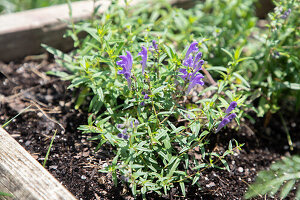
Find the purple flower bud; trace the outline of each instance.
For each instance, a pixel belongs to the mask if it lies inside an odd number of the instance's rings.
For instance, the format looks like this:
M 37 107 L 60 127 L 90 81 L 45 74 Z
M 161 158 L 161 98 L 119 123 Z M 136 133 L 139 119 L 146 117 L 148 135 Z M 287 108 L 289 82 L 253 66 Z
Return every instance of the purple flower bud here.
M 117 136 L 120 138 L 124 137 L 123 136 L 122 132 L 121 134 L 120 132 Z
M 129 178 L 122 175 L 121 178 L 123 181 L 128 182 L 129 180 Z
M 145 102 L 141 102 L 140 104 L 141 106 L 145 106 Z
M 223 119 L 219 125 L 216 131 L 216 133 L 226 125 L 233 119 L 237 116 L 235 113 L 233 113 Z
M 122 70 L 118 71 L 118 74 L 123 74 L 126 79 L 127 79 L 129 89 L 131 86 L 131 72 L 133 60 L 131 53 L 128 51 L 126 51 L 127 55 L 125 56 L 123 55 L 119 56 L 121 60 L 116 62 L 116 64 L 123 68 Z
M 227 117 L 230 121 L 235 118 L 236 118 L 237 115 L 234 113 L 231 114 Z
M 139 125 L 139 122 L 136 118 L 134 121 L 134 125 L 137 126 Z
M 188 74 L 187 69 L 181 68 L 180 67 L 179 72 L 183 74 L 184 75 L 179 75 L 179 77 L 180 77 L 184 80 L 187 78 Z
M 291 9 L 289 8 L 288 10 L 284 12 L 284 13 L 281 17 L 282 19 L 286 19 L 290 14 L 291 13 Z
M 142 63 L 142 74 L 144 74 L 144 69 L 146 68 L 147 56 L 147 49 L 144 47 L 142 47 L 142 51 L 137 54 L 140 55 L 142 58 L 141 65 Z
M 193 87 L 197 85 L 197 84 L 204 85 L 204 83 L 201 79 L 205 77 L 201 74 L 198 74 L 194 77 L 193 77 L 189 84 L 188 88 L 186 92 L 186 94 L 190 94 L 189 93 Z
M 202 56 L 202 52 L 199 52 L 195 57 L 195 61 L 193 62 L 197 63 L 199 60 L 199 58 L 200 60 Z
M 140 93 L 143 95 L 147 94 L 143 91 Z
M 124 128 L 124 124 L 117 124 L 117 128 L 120 128 L 118 129 L 123 128 Z
M 188 50 L 187 51 L 185 58 L 186 61 L 188 59 L 190 54 L 193 52 L 199 51 L 198 50 L 197 45 L 199 44 L 197 42 L 193 42 L 190 46 Z
M 148 94 L 145 94 L 144 97 L 144 99 L 149 99 L 150 98 Z
M 129 136 L 128 135 L 124 135 L 123 138 L 123 139 L 128 140 Z
M 128 133 L 127 132 L 127 128 L 126 128 L 121 132 L 124 134 Z
M 155 40 L 153 40 L 152 43 L 154 49 L 157 50 L 158 49 L 158 45 L 157 45 Z
M 216 133 L 231 121 L 227 118 L 224 118 L 219 125 L 216 131 Z
M 189 67 L 191 67 L 193 63 L 193 57 L 191 54 L 186 60 L 185 58 L 183 65 Z
M 234 101 L 232 101 L 226 111 L 226 115 L 227 114 L 229 113 L 237 107 L 237 103 Z

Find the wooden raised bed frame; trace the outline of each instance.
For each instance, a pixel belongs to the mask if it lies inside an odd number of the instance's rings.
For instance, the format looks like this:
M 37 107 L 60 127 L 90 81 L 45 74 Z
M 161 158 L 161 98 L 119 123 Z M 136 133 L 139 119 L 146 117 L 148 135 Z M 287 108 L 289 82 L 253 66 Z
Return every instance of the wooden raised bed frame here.
M 17 142 L 2 128 L 0 128 L 0 192 L 4 192 L 8 193 L 13 194 L 14 198 L 8 197 L 0 197 L 6 199 L 33 200 L 62 200 L 64 199 L 73 200 L 77 199 L 63 186 L 40 164 Z

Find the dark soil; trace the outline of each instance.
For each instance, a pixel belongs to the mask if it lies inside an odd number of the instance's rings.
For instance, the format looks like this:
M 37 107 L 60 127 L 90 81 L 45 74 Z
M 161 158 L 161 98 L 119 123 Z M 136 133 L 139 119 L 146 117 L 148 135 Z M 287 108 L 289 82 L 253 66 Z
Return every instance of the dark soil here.
M 68 83 L 57 78 L 44 73 L 50 70 L 62 70 L 57 64 L 43 60 L 28 60 L 20 64 L 0 64 L 0 124 L 15 116 L 25 108 L 30 105 L 28 109 L 6 126 L 6 130 L 35 158 L 42 164 L 55 129 L 57 132 L 46 167 L 61 183 L 79 199 L 132 199 L 129 188 L 120 182 L 116 188 L 113 184 L 110 175 L 97 172 L 105 163 L 109 163 L 113 155 L 113 149 L 108 145 L 102 147 L 97 153 L 93 152 L 98 142 L 88 140 L 92 135 L 84 134 L 77 130 L 78 125 L 87 123 L 87 114 L 75 109 L 72 97 L 78 95 L 76 90 L 67 90 Z M 212 135 L 209 148 L 219 152 L 226 150 L 230 139 L 234 138 L 240 143 L 244 143 L 242 150 L 227 158 L 231 172 L 214 168 L 204 171 L 199 181 L 201 188 L 187 185 L 187 199 L 242 199 L 248 185 L 253 182 L 258 171 L 268 168 L 271 163 L 283 157 L 299 152 L 300 141 L 299 136 L 300 116 L 288 116 L 292 113 L 283 113 L 294 144 L 294 150 L 290 152 L 284 127 L 278 116 L 271 116 L 269 123 L 264 127 L 264 118 L 256 119 L 256 124 L 252 124 L 247 121 L 243 122 L 239 130 L 227 129 L 217 135 Z M 159 197 L 154 194 L 149 194 L 149 199 L 180 199 L 180 189 L 174 188 L 166 197 Z M 280 199 L 262 196 L 256 199 Z

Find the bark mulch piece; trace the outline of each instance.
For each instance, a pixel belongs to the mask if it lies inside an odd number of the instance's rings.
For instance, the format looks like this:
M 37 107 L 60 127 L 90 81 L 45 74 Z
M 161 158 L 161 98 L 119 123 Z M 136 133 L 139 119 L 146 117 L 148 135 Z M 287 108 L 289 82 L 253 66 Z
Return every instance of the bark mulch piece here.
M 56 77 L 45 75 L 48 70 L 64 70 L 56 64 L 43 59 L 44 60 L 28 60 L 18 64 L 11 63 L 7 64 L 0 63 L 0 125 L 14 116 L 30 105 L 32 106 L 6 126 L 6 130 L 34 157 L 41 163 L 43 163 L 52 137 L 56 129 L 57 131 L 46 167 L 63 185 L 79 199 L 133 199 L 129 188 L 121 183 L 114 187 L 110 174 L 102 174 L 97 171 L 113 158 L 113 150 L 110 145 L 104 145 L 97 153 L 93 152 L 98 142 L 88 140 L 92 135 L 80 133 L 77 129 L 78 125 L 87 123 L 87 114 L 74 109 L 74 101 L 72 97 L 77 95 L 77 90 L 67 90 L 68 82 L 63 81 Z M 286 114 L 285 119 L 295 146 L 294 151 L 290 151 L 282 124 L 279 118 L 275 116 L 272 117 L 267 127 L 263 127 L 263 119 L 257 119 L 255 125 L 243 121 L 241 128 L 237 131 L 226 129 L 216 135 L 212 135 L 208 149 L 224 152 L 227 148 L 229 140 L 233 138 L 240 143 L 245 143 L 243 149 L 227 159 L 231 172 L 214 168 L 204 171 L 199 181 L 201 188 L 193 186 L 187 184 L 187 199 L 242 199 L 248 185 L 253 182 L 258 171 L 268 168 L 271 163 L 285 156 L 299 152 L 300 141 L 296 134 L 299 130 L 300 117 L 293 117 Z M 175 187 L 167 196 L 159 197 L 154 194 L 148 195 L 149 199 L 183 199 L 179 187 Z M 263 196 L 256 199 L 264 199 L 267 197 Z M 276 197 L 267 199 L 280 199 Z

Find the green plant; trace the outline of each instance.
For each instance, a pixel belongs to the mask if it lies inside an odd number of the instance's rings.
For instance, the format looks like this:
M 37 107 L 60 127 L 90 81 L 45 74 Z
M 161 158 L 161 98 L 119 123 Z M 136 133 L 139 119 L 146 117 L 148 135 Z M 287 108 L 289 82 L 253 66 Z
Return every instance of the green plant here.
M 293 109 L 290 110 L 298 111 L 300 107 L 300 62 L 299 58 L 300 52 L 299 44 L 300 31 L 299 29 L 300 5 L 299 1 L 274 1 L 276 7 L 273 12 L 269 13 L 269 22 L 266 26 L 268 31 L 260 30 L 259 34 L 253 36 L 258 40 L 252 42 L 256 45 L 253 45 L 254 49 L 250 51 L 251 56 L 254 58 L 255 62 L 252 61 L 244 64 L 249 64 L 248 73 L 252 74 L 250 81 L 252 87 L 256 89 L 256 93 L 260 93 L 258 105 L 258 116 L 262 116 L 268 113 L 269 115 L 278 111 L 282 105 Z
M 43 167 L 47 166 L 46 165 L 46 163 L 48 159 L 50 152 L 50 151 L 52 147 L 53 142 L 55 138 L 57 131 L 58 130 L 55 130 L 52 138 L 47 152 L 43 163 Z
M 270 166 L 270 169 L 259 172 L 255 182 L 251 185 L 250 185 L 245 197 L 247 199 L 260 195 L 268 194 L 272 196 L 279 193 L 280 198 L 284 199 L 291 191 L 296 189 L 295 199 L 300 199 L 300 189 L 299 185 L 300 181 L 300 155 L 295 155 L 291 157 L 286 157 L 280 161 L 278 161 Z
M 211 167 L 220 167 L 216 164 L 221 161 L 227 170 L 229 169 L 224 157 L 242 146 L 237 143 L 234 147 L 230 140 L 229 149 L 221 155 L 214 152 L 207 152 L 205 148 L 209 136 L 229 123 L 233 118 L 241 116 L 242 110 L 235 108 L 237 104 L 241 107 L 246 99 L 242 92 L 247 89 L 247 83 L 235 84 L 237 78 L 243 78 L 235 71 L 237 64 L 247 58 L 240 58 L 241 48 L 234 52 L 234 56 L 229 52 L 225 50 L 232 59 L 225 71 L 220 73 L 223 78 L 216 84 L 206 88 L 199 94 L 208 96 L 196 102 L 179 103 L 184 95 L 188 95 L 196 84 L 203 85 L 202 75 L 197 73 L 202 67 L 204 71 L 204 61 L 200 59 L 201 53 L 194 55 L 193 51 L 198 51 L 197 42 L 192 43 L 189 49 L 185 49 L 183 54 L 177 54 L 174 49 L 154 41 L 143 39 L 143 51 L 138 54 L 142 56 L 142 65 L 149 65 L 146 69 L 133 62 L 133 57 L 129 51 L 118 61 L 117 56 L 122 50 L 123 46 L 117 45 L 113 42 L 109 42 L 109 35 L 101 36 L 103 46 L 95 56 L 81 56 L 71 69 L 74 74 L 67 77 L 72 80 L 70 87 L 81 87 L 85 96 L 92 96 L 88 107 L 91 114 L 88 121 L 88 125 L 81 125 L 79 129 L 86 133 L 94 132 L 100 134 L 90 139 L 100 141 L 97 150 L 107 141 L 116 148 L 116 156 L 108 167 L 101 172 L 112 172 L 114 182 L 117 183 L 117 177 L 124 177 L 129 183 L 134 195 L 140 194 L 144 195 L 151 190 L 160 194 L 163 189 L 165 193 L 178 183 L 185 196 L 185 183 L 190 179 L 196 184 L 202 170 Z M 196 147 L 200 148 L 202 157 L 200 161 L 194 158 Z M 62 57 L 62 53 L 46 47 L 58 56 Z M 228 107 L 227 101 L 233 102 L 225 112 L 221 110 Z M 137 51 L 134 44 L 130 48 L 132 53 Z M 229 113 L 234 109 L 238 111 L 238 115 Z M 212 95 L 206 95 L 209 90 Z M 123 79 L 119 74 L 124 75 Z M 192 166 L 192 171 L 188 170 Z M 65 75 L 60 73 L 54 74 Z M 217 122 L 222 119 L 221 123 Z
M 236 37 L 231 41 L 223 40 L 218 34 L 208 39 L 201 37 L 202 34 L 209 35 L 216 27 L 206 29 L 201 33 L 197 27 L 197 20 L 205 20 L 204 11 L 210 16 L 210 11 L 205 9 L 212 9 L 212 2 L 208 1 L 204 6 L 202 10 L 197 7 L 191 10 L 185 10 L 173 8 L 165 2 L 156 4 L 130 7 L 120 7 L 115 0 L 109 10 L 97 20 L 72 25 L 72 29 L 66 34 L 74 39 L 74 45 L 79 48 L 68 55 L 50 47 L 43 45 L 47 50 L 55 55 L 57 62 L 66 67 L 69 72 L 48 72 L 71 81 L 69 88 L 75 88 L 79 91 L 75 106 L 91 113 L 88 120 L 88 125 L 81 125 L 79 129 L 86 133 L 98 133 L 90 140 L 100 140 L 97 150 L 105 143 L 109 143 L 114 146 L 116 156 L 107 168 L 101 170 L 112 174 L 113 179 L 116 184 L 119 178 L 128 183 L 134 195 L 142 194 L 144 196 L 151 191 L 167 193 L 172 187 L 179 186 L 185 196 L 185 184 L 191 181 L 196 184 L 203 170 L 212 167 L 224 168 L 229 170 L 225 157 L 241 147 L 236 140 L 229 141 L 228 150 L 222 154 L 215 152 L 209 152 L 206 148 L 210 137 L 235 118 L 237 124 L 244 111 L 240 107 L 246 107 L 245 102 L 248 96 L 249 86 L 248 82 L 241 76 L 239 68 L 240 64 L 250 58 L 241 58 L 242 50 L 239 45 L 244 43 L 237 32 L 241 28 L 237 25 L 224 28 L 224 37 L 231 37 L 236 32 Z M 203 57 L 207 57 L 209 48 L 213 59 L 220 66 L 212 66 L 200 59 L 202 53 L 197 53 L 199 47 L 203 48 Z M 253 21 L 247 14 L 250 9 L 243 7 L 240 1 L 233 3 L 229 10 L 244 9 L 245 18 Z M 79 40 L 77 35 L 81 30 L 89 33 L 83 40 Z M 214 24 L 213 17 L 219 11 L 214 11 L 208 23 L 204 26 L 210 26 Z M 184 96 L 194 96 L 199 99 L 195 101 L 184 101 Z M 187 41 L 193 40 L 197 33 L 197 42 L 193 42 L 189 48 L 185 48 Z M 189 92 L 195 93 L 195 85 L 202 85 L 202 89 L 195 96 Z M 201 68 L 208 79 L 204 86 L 203 75 L 198 72 Z M 177 23 L 181 20 L 187 23 L 187 27 L 183 28 Z M 219 78 L 217 82 L 211 77 L 210 73 L 214 74 Z M 221 19 L 216 23 L 221 26 L 226 25 Z M 215 9 L 223 9 L 226 4 L 223 4 Z M 238 20 L 237 16 L 233 13 L 232 20 Z M 195 154 L 201 154 L 201 159 L 196 159 Z M 187 34 L 184 30 L 191 29 Z M 141 61 L 142 66 L 135 61 Z M 249 34 L 246 30 L 243 35 Z M 236 141 L 234 146 L 231 141 Z M 232 49 L 236 49 L 232 55 Z M 251 22 L 248 29 L 252 27 Z M 244 1 L 248 3 L 253 1 Z

